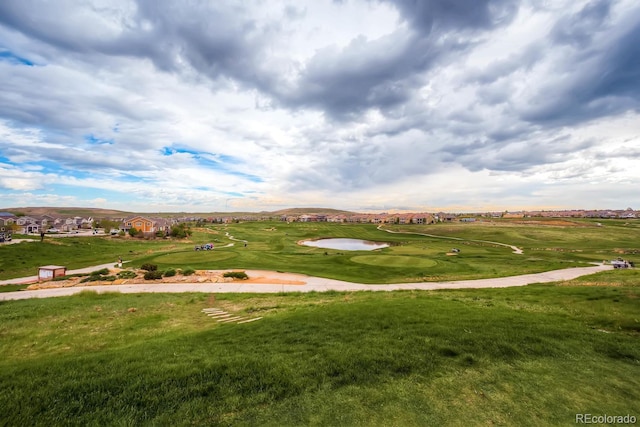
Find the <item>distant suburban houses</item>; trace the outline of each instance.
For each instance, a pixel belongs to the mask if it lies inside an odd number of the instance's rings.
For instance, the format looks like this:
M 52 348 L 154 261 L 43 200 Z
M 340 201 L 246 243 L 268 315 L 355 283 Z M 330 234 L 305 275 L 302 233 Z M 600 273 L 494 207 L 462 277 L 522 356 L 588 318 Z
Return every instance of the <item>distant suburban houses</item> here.
M 276 220 L 290 222 L 368 223 L 373 224 L 430 224 L 452 222 L 470 223 L 495 219 L 546 218 L 591 218 L 614 219 L 640 219 L 640 212 L 628 208 L 623 210 L 541 210 L 468 213 L 448 213 L 444 212 L 432 213 L 336 213 L 268 214 L 268 213 L 219 216 L 201 216 L 197 215 L 169 217 L 158 217 L 138 215 L 125 218 L 99 218 L 76 216 L 64 216 L 49 214 L 31 216 L 18 213 L 0 212 L 0 241 L 10 240 L 12 234 L 33 234 L 54 232 L 71 233 L 81 230 L 93 230 L 101 220 L 109 220 L 112 227 L 104 233 L 128 233 L 133 227 L 143 235 L 168 235 L 173 225 L 184 222 L 207 223 L 221 223 L 225 224 L 243 221 Z
M 65 233 L 82 230 L 90 230 L 94 228 L 96 222 L 93 217 L 81 217 L 79 216 L 67 217 L 47 215 L 32 216 L 24 215 L 18 215 L 8 212 L 0 212 L 0 228 L 4 232 L 12 232 L 18 234 L 34 234 L 52 232 L 61 232 Z M 116 231 L 128 232 L 131 228 L 135 228 L 143 233 L 169 232 L 172 224 L 176 223 L 176 220 L 164 218 L 150 218 L 142 216 L 136 216 L 129 218 L 110 218 L 110 220 L 120 224 Z M 104 230 L 108 232 L 111 230 Z
M 11 228 L 12 232 L 23 234 L 28 234 L 44 232 L 51 230 L 66 232 L 81 229 L 91 229 L 93 225 L 93 218 L 89 217 L 85 218 L 81 217 L 54 217 L 49 215 L 31 216 L 24 215 L 20 216 L 7 212 L 0 212 L 0 225 L 7 229 Z

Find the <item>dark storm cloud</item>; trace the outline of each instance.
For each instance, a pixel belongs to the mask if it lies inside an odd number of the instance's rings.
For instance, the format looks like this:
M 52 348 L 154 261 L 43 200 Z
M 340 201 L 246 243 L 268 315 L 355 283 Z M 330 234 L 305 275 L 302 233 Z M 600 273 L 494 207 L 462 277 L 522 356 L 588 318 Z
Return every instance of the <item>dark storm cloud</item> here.
M 564 44 L 574 45 L 580 47 L 586 47 L 591 43 L 594 32 L 597 32 L 606 22 L 609 16 L 612 2 L 607 0 L 601 0 L 592 2 L 584 6 L 580 11 L 575 14 L 563 17 L 556 22 L 551 32 L 551 37 L 554 42 Z
M 354 39 L 351 44 L 341 51 L 320 51 L 310 62 L 301 74 L 294 90 L 289 93 L 275 93 L 282 103 L 291 107 L 317 107 L 333 119 L 352 119 L 364 111 L 373 108 L 383 112 L 405 103 L 425 80 L 424 74 L 447 58 L 463 55 L 474 44 L 471 40 L 458 37 L 458 33 L 467 33 L 493 29 L 510 21 L 517 9 L 513 2 L 500 1 L 451 0 L 410 1 L 389 1 L 397 8 L 404 20 L 411 24 L 412 31 L 407 34 L 399 30 L 392 34 L 377 40 Z
M 449 29 L 454 29 L 459 31 L 483 29 L 489 29 L 499 24 L 509 21 L 517 11 L 518 3 L 510 0 L 386 0 L 396 6 L 406 21 L 422 33 L 429 33 L 433 30 L 439 31 Z
M 570 125 L 601 117 L 616 115 L 631 110 L 639 111 L 640 107 L 640 34 L 640 7 L 628 12 L 626 18 L 614 29 L 608 31 L 600 37 L 600 44 L 592 43 L 584 46 L 586 38 L 576 36 L 570 40 L 579 40 L 580 49 L 563 62 L 558 64 L 558 76 L 563 74 L 568 77 L 559 79 L 555 82 L 540 87 L 540 93 L 531 100 L 531 104 L 522 111 L 522 118 L 531 122 L 548 126 L 561 126 Z
M 127 20 L 116 15 L 115 19 L 120 27 L 116 32 L 102 18 L 98 10 L 92 9 L 82 15 L 76 7 L 29 1 L 0 3 L 0 23 L 62 50 L 83 55 L 82 60 L 104 62 L 104 58 L 90 56 L 94 54 L 148 58 L 160 69 L 166 71 L 181 71 L 187 63 L 201 73 L 213 79 L 228 77 L 241 82 L 257 80 L 258 84 L 268 76 L 259 69 L 259 53 L 268 41 L 271 27 L 258 25 L 241 5 L 233 6 L 216 3 L 211 4 L 190 2 L 188 7 L 181 3 L 138 0 L 136 12 Z
M 351 118 L 370 108 L 388 109 L 403 103 L 409 99 L 415 87 L 420 85 L 420 80 L 415 76 L 438 60 L 444 51 L 427 41 L 397 33 L 374 41 L 368 41 L 361 38 L 354 40 L 344 50 L 326 49 L 317 53 L 309 62 L 293 90 L 278 95 L 282 102 L 293 107 L 310 107 L 320 109 L 333 118 Z M 454 51 L 463 47 L 450 45 L 447 50 Z
M 116 13 L 113 18 L 122 24 L 122 31 L 114 31 L 101 18 L 94 8 L 86 19 L 70 7 L 48 5 L 35 2 L 8 2 L 0 4 L 0 23 L 58 48 L 81 55 L 84 61 L 104 62 L 104 57 L 89 57 L 93 54 L 149 58 L 161 71 L 184 72 L 186 65 L 211 80 L 230 79 L 249 89 L 256 89 L 273 98 L 276 106 L 291 108 L 315 108 L 332 118 L 350 119 L 371 108 L 385 111 L 405 103 L 425 79 L 423 74 L 447 57 L 463 54 L 473 43 L 457 35 L 492 29 L 509 21 L 517 9 L 513 2 L 477 0 L 392 1 L 404 20 L 410 23 L 412 31 L 400 30 L 376 40 L 355 39 L 344 49 L 325 48 L 319 51 L 298 73 L 291 81 L 285 81 L 279 72 L 266 64 L 291 62 L 288 58 L 268 58 L 269 41 L 280 32 L 279 24 L 254 20 L 244 4 L 230 5 L 219 3 L 180 3 L 137 0 L 137 11 L 126 19 Z M 297 19 L 303 12 L 293 13 L 292 7 L 283 7 L 282 19 Z
M 137 31 L 129 37 L 133 39 L 140 39 L 146 52 L 160 69 L 179 69 L 181 61 L 186 62 L 201 73 L 213 79 L 224 77 L 232 78 L 240 82 L 252 82 L 260 85 L 268 73 L 259 66 L 260 53 L 267 45 L 272 28 L 269 24 L 263 25 L 251 18 L 247 10 L 240 6 L 229 6 L 218 2 L 209 4 L 191 3 L 188 9 L 180 3 L 138 0 L 138 10 L 136 18 L 140 26 L 150 25 L 149 33 L 154 37 L 147 38 L 143 37 L 144 31 Z M 154 40 L 160 41 L 157 45 Z

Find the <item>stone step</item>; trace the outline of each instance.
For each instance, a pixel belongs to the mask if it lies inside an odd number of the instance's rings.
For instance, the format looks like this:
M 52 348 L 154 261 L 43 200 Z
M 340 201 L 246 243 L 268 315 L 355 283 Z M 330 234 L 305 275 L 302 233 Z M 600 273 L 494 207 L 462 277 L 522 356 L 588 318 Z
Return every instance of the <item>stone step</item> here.
M 233 316 L 233 314 L 225 313 L 222 313 L 218 314 L 210 314 L 207 316 L 214 318 L 220 318 Z
M 255 318 L 244 320 L 237 322 L 239 324 L 247 323 L 256 321 L 262 319 L 262 317 L 258 317 L 256 318 Z
M 204 312 L 219 312 L 223 311 L 223 310 L 215 308 L 206 308 L 201 310 Z
M 225 323 L 237 321 L 243 319 L 243 317 L 239 316 L 235 317 L 233 317 L 220 320 L 217 321 L 220 323 Z

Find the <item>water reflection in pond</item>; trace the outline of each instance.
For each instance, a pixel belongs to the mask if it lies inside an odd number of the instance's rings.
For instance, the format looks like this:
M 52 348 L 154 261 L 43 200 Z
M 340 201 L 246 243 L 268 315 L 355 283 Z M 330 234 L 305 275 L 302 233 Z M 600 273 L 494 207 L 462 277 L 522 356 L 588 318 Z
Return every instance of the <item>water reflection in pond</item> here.
M 343 238 L 330 238 L 326 239 L 303 241 L 300 243 L 303 245 L 320 248 L 344 250 L 372 250 L 384 248 L 390 246 L 387 244 L 357 239 Z

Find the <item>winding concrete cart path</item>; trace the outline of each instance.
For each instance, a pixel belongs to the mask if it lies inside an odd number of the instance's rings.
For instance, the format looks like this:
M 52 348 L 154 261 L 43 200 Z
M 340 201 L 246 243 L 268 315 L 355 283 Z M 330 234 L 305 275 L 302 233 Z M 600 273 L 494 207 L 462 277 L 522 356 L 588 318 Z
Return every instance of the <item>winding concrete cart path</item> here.
M 390 233 L 397 234 L 410 234 L 424 236 L 433 238 L 472 242 L 487 243 L 507 247 L 512 249 L 514 254 L 524 254 L 523 250 L 516 246 L 499 242 L 490 241 L 484 240 L 470 239 L 448 236 L 444 236 L 422 233 L 414 232 L 398 231 L 394 231 L 383 228 L 381 224 L 376 229 Z
M 609 265 L 598 264 L 590 267 L 580 267 L 523 275 L 498 278 L 441 282 L 385 284 L 362 284 L 297 274 L 255 270 L 245 270 L 249 277 L 256 277 L 256 281 L 250 279 L 249 283 L 240 281 L 227 283 L 167 283 L 73 287 L 0 293 L 0 301 L 73 295 L 86 290 L 98 292 L 143 293 L 149 292 L 164 293 L 202 292 L 207 293 L 266 293 L 326 291 L 379 291 L 412 290 L 462 289 L 471 288 L 498 288 L 520 286 L 536 283 L 543 283 L 567 280 L 614 268 Z M 88 267 L 89 272 L 102 266 Z M 10 283 L 18 283 L 17 278 Z

